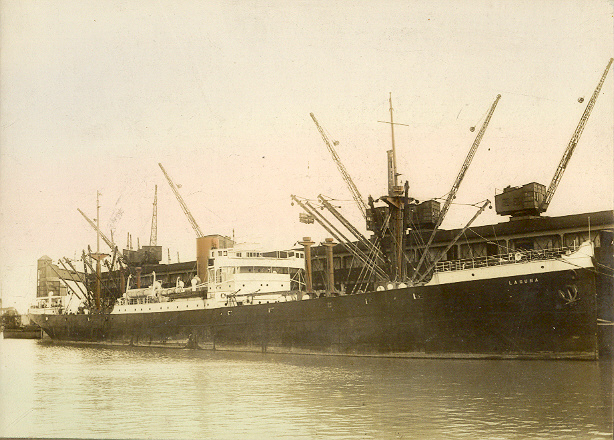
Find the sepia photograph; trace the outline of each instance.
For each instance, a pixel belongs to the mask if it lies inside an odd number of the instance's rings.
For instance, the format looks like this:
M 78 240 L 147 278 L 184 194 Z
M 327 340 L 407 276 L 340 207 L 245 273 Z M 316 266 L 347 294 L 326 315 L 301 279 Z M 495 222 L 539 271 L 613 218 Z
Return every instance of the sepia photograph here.
M 290 2 L 278 0 L 0 0 L 0 438 L 91 439 L 607 439 L 614 438 L 614 2 L 610 0 L 305 0 Z

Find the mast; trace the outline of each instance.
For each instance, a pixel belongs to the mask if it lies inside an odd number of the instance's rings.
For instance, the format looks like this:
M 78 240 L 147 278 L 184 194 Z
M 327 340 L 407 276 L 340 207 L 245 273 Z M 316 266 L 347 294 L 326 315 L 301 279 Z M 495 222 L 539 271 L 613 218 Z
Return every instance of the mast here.
M 391 169 L 392 179 L 392 184 L 393 188 L 389 188 L 389 195 L 393 196 L 392 191 L 394 187 L 398 186 L 397 162 L 396 157 L 396 153 L 394 131 L 393 110 L 391 96 L 391 91 L 389 94 L 389 99 L 390 109 L 389 107 L 390 115 L 391 138 L 392 154 L 392 165 Z
M 97 263 L 96 268 L 97 276 L 96 281 L 95 304 L 97 310 L 100 310 L 100 279 L 101 275 L 100 252 L 100 207 L 99 198 L 100 194 L 97 190 L 97 211 L 96 222 L 97 236 L 96 259 Z
M 405 273 L 403 261 L 404 238 L 403 217 L 403 212 L 402 207 L 404 203 L 401 199 L 397 198 L 399 204 L 397 209 L 395 211 L 395 236 L 396 254 L 395 258 L 396 262 L 396 277 L 399 282 L 405 277 Z M 398 195 L 398 178 L 394 132 L 393 111 L 391 96 L 391 92 L 389 93 L 390 113 L 391 139 L 392 153 L 393 167 L 392 171 L 393 175 L 393 186 L 391 196 Z
M 381 199 L 388 204 L 391 211 L 391 236 L 394 248 L 393 259 L 395 270 L 393 276 L 398 282 L 405 278 L 405 267 L 403 263 L 404 235 L 403 223 L 404 225 L 403 211 L 407 198 L 403 196 L 403 188 L 398 186 L 398 180 L 395 139 L 394 134 L 394 125 L 408 125 L 402 124 L 394 123 L 392 101 L 390 91 L 389 99 L 390 122 L 386 121 L 378 121 L 380 122 L 389 123 L 391 127 L 391 145 L 392 149 L 388 151 L 388 196 Z
M 379 122 L 386 123 L 391 125 L 391 142 L 392 146 L 391 150 L 387 150 L 388 162 L 388 192 L 389 196 L 393 196 L 394 187 L 398 185 L 398 176 L 397 169 L 396 152 L 394 132 L 394 125 L 410 126 L 407 124 L 394 123 L 393 116 L 393 110 L 391 97 L 391 93 L 390 91 L 389 101 L 390 121 L 377 121 Z

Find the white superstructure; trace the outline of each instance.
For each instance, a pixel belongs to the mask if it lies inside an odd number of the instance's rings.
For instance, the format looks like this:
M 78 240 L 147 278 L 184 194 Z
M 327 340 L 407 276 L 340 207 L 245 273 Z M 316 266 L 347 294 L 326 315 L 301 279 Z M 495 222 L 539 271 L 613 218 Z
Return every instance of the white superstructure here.
M 226 248 L 210 250 L 207 279 L 204 283 L 197 277 L 192 278 L 191 286 L 186 287 L 179 279 L 173 288 L 163 288 L 159 281 L 154 280 L 150 287 L 137 289 L 126 289 L 124 296 L 117 301 L 111 314 L 176 311 L 290 301 L 307 298 L 300 293 L 303 288 L 305 260 L 304 252 L 296 250 L 268 252 L 237 248 Z
M 534 275 L 572 269 L 593 268 L 594 245 L 591 241 L 583 242 L 579 247 L 569 247 L 556 249 L 523 251 L 494 256 L 463 260 L 442 262 L 438 263 L 432 278 L 426 285 L 443 284 L 450 284 L 460 282 L 528 275 Z M 530 278 L 532 282 L 534 278 Z
M 287 300 L 291 291 L 296 291 L 302 283 L 305 264 L 304 251 L 281 251 L 264 253 L 256 250 L 240 249 L 211 249 L 207 286 L 208 290 L 208 297 L 215 300 L 220 305 L 231 305 L 254 304 L 266 302 L 277 302 Z

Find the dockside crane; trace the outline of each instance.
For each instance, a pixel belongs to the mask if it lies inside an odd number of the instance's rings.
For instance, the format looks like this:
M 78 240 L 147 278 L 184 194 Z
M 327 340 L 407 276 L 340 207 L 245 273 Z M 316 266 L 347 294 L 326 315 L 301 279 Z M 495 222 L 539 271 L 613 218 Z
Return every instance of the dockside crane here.
M 338 155 L 334 147 L 335 142 L 331 143 L 324 131 L 315 117 L 313 113 L 309 113 L 314 122 L 322 138 L 333 158 L 346 184 L 362 215 L 366 220 L 367 214 L 367 207 L 365 202 Z
M 597 99 L 614 60 L 612 57 L 608 63 L 593 94 L 586 107 L 574 132 L 565 150 L 547 190 L 545 186 L 539 183 L 533 182 L 517 187 L 508 186 L 500 193 L 495 195 L 495 203 L 496 213 L 500 215 L 509 215 L 516 218 L 524 216 L 538 216 L 547 210 L 550 203 L 561 180 L 588 120 Z M 580 103 L 584 99 L 578 99 Z
M 571 138 L 545 195 L 544 200 L 540 207 L 540 212 L 545 212 L 548 207 L 559 184 L 563 174 L 573 153 L 587 122 L 607 76 L 614 60 L 614 58 L 611 58 L 608 63 L 606 68 L 580 120 L 576 129 Z
M 160 162 L 158 164 L 167 180 L 181 207 L 183 211 L 195 232 L 198 238 L 204 237 L 204 235 L 180 194 L 176 186 Z
M 152 222 L 150 240 L 150 246 L 157 246 L 157 185 L 155 185 L 155 189 L 153 207 Z
M 438 219 L 431 235 L 425 247 L 421 257 L 416 267 L 411 281 L 415 282 L 419 274 L 419 271 L 426 257 L 439 227 L 442 223 L 459 189 L 461 183 L 468 169 L 480 143 L 498 103 L 501 97 L 500 93 L 494 101 L 482 126 L 471 147 L 454 183 L 442 208 Z

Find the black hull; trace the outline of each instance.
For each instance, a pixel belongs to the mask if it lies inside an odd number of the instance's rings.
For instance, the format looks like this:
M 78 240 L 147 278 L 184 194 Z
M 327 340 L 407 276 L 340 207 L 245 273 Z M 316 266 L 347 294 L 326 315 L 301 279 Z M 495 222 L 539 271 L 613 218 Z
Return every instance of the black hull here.
M 243 350 L 269 352 L 412 357 L 598 359 L 596 291 L 594 275 L 588 268 L 547 273 L 371 292 L 362 294 L 277 303 L 187 311 L 125 314 L 55 315 L 31 315 L 31 319 L 54 340 L 126 345 L 165 346 L 228 350 Z

